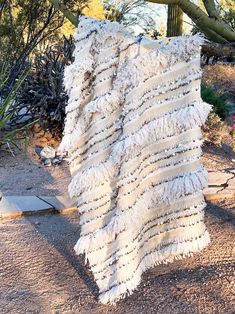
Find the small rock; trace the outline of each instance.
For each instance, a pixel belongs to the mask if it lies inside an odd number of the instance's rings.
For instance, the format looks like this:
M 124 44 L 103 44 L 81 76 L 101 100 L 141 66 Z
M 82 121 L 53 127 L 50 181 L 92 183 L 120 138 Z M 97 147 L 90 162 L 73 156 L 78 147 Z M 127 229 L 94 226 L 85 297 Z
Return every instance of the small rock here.
M 35 133 L 39 133 L 41 130 L 42 129 L 39 123 L 35 123 L 33 126 L 33 130 Z
M 37 145 L 35 145 L 35 151 L 38 156 L 40 156 L 40 154 L 43 148 L 43 146 Z
M 54 158 L 56 153 L 54 148 L 51 147 L 51 146 L 47 146 L 45 147 L 41 150 L 40 155 L 43 158 Z
M 51 161 L 52 165 L 58 165 L 63 161 L 61 160 L 60 159 L 55 157 L 54 159 L 53 157 Z
M 40 223 L 37 219 L 35 222 L 35 225 L 40 225 Z
M 51 166 L 52 164 L 51 159 L 49 158 L 43 158 L 42 161 L 45 166 Z

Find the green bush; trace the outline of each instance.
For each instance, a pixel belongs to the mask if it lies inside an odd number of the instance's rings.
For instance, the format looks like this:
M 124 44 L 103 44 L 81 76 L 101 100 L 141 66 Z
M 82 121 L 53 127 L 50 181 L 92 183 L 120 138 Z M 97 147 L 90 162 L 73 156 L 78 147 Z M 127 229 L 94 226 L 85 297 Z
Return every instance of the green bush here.
M 201 87 L 201 96 L 203 100 L 204 101 L 212 105 L 213 105 L 213 110 L 220 118 L 224 120 L 227 116 L 229 111 L 228 108 L 227 103 L 226 105 L 227 98 L 224 96 L 219 95 L 213 88 L 203 85 Z

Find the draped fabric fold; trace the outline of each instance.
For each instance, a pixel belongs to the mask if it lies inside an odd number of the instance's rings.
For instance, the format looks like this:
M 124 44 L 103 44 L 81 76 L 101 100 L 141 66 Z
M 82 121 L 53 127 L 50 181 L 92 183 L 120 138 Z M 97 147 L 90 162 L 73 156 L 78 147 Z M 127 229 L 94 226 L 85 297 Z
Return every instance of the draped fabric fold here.
M 132 293 L 138 287 L 143 272 L 160 263 L 166 263 L 189 256 L 201 250 L 210 243 L 210 238 L 204 223 L 204 214 L 205 202 L 202 191 L 207 185 L 207 172 L 201 162 L 201 146 L 203 142 L 201 128 L 211 110 L 211 106 L 202 101 L 200 94 L 201 71 L 200 66 L 200 47 L 204 39 L 197 35 L 158 40 L 152 40 L 145 37 L 141 39 L 132 35 L 119 23 L 81 17 L 75 37 L 76 46 L 74 54 L 75 61 L 65 69 L 64 84 L 69 96 L 63 137 L 59 148 L 59 152 L 67 152 L 72 178 L 68 188 L 70 196 L 76 201 L 80 215 L 81 234 L 74 248 L 77 254 L 84 254 L 100 291 L 99 300 L 103 303 L 114 303 Z

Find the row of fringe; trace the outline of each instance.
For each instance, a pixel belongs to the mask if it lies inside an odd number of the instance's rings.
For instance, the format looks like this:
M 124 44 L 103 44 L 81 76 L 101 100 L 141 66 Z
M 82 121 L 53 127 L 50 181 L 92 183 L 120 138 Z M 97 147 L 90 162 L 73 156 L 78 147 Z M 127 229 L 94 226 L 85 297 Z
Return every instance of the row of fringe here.
M 177 37 L 170 40 L 154 41 L 143 39 L 147 44 L 155 47 L 150 49 L 139 45 L 137 38 L 131 35 L 118 23 L 91 19 L 86 17 L 81 17 L 75 37 L 76 45 L 74 54 L 75 62 L 65 68 L 64 84 L 69 96 L 63 137 L 58 152 L 68 152 L 71 169 L 80 161 L 82 170 L 74 174 L 68 189 L 71 197 L 77 200 L 81 207 L 81 235 L 74 248 L 76 254 L 85 254 L 85 258 L 89 263 L 101 292 L 99 299 L 103 304 L 110 303 L 115 304 L 118 300 L 133 292 L 140 283 L 141 275 L 145 270 L 158 264 L 171 262 L 175 259 L 180 259 L 202 249 L 210 242 L 209 235 L 202 223 L 204 203 L 201 191 L 207 184 L 207 172 L 200 162 L 200 146 L 202 142 L 200 130 L 212 108 L 195 95 L 200 92 L 193 82 L 201 77 L 199 63 L 199 47 L 204 40 L 201 36 Z M 119 240 L 122 235 L 130 236 L 130 242 L 144 224 L 147 217 L 159 208 L 165 208 L 170 217 L 181 217 L 179 213 L 167 211 L 167 207 L 194 195 L 198 195 L 194 202 L 195 208 L 188 211 L 194 211 L 199 215 L 193 220 L 188 219 L 188 227 L 192 224 L 198 225 L 198 230 L 163 242 L 151 252 L 147 252 L 138 262 L 138 266 L 129 279 L 124 282 L 118 279 L 118 271 L 121 272 L 118 261 L 124 249 Z M 137 183 L 142 188 L 136 169 L 131 174 L 126 164 L 133 160 L 153 143 L 161 143 L 165 145 L 165 155 L 171 156 L 167 161 L 155 160 L 156 168 L 153 174 L 148 173 L 145 179 L 152 183 L 134 198 Z M 149 104 L 156 105 L 156 114 L 148 115 L 145 105 L 142 114 L 138 110 L 151 94 L 155 97 L 170 91 L 175 92 L 176 99 L 170 98 L 168 103 L 182 99 L 183 94 L 189 93 L 187 102 L 172 106 L 172 110 L 157 113 L 160 107 L 167 103 L 165 98 L 158 104 L 153 98 Z M 103 120 L 119 127 L 112 132 L 117 132 L 118 136 L 113 142 L 109 139 L 108 129 L 106 138 L 101 136 Z M 182 135 L 194 129 L 197 135 L 193 141 L 179 142 Z M 99 197 L 109 199 L 108 203 L 101 208 Z M 181 66 L 185 69 L 180 77 L 172 74 L 180 70 Z M 125 258 L 131 274 L 131 263 L 128 254 Z M 169 76 L 169 81 L 161 85 L 161 78 Z M 158 173 L 169 173 L 162 179 L 158 179 Z M 158 225 L 165 223 L 166 218 L 158 218 Z M 95 162 L 105 149 L 109 152 Z M 84 146 L 84 140 L 91 133 L 91 137 Z M 178 150 L 182 154 L 182 158 L 174 155 Z M 159 79 L 159 86 L 150 85 Z M 172 137 L 176 138 L 173 144 L 168 140 Z M 94 160 L 94 165 L 90 165 L 88 160 Z M 128 57 L 127 52 L 132 56 L 139 52 L 135 57 Z M 135 202 L 130 202 L 129 197 L 133 197 Z M 126 191 L 126 195 L 122 191 L 122 185 Z M 144 113 L 146 118 L 139 119 Z M 172 162 L 178 158 L 178 164 Z M 136 240 L 139 246 L 142 241 Z M 164 150 L 158 156 L 164 155 Z M 91 128 L 97 133 L 90 132 Z M 112 186 L 113 180 L 117 185 Z M 130 190 L 132 185 L 135 190 Z M 191 148 L 192 152 L 187 153 Z

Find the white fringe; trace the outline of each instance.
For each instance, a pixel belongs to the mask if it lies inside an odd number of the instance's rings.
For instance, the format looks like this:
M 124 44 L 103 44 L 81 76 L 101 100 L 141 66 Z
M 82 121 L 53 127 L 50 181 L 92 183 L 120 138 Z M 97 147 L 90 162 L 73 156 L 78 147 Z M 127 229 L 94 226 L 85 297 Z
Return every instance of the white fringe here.
M 115 175 L 116 170 L 115 166 L 112 162 L 108 161 L 108 162 L 102 164 L 98 167 L 95 166 L 81 172 L 80 172 L 74 176 L 70 183 L 68 187 L 68 191 L 71 198 L 73 198 L 85 191 L 95 189 L 97 186 L 111 178 Z
M 212 106 L 204 103 L 195 104 L 193 107 L 183 108 L 152 121 L 147 125 L 144 126 L 134 133 L 128 136 L 123 140 L 121 140 L 116 144 L 113 147 L 112 153 L 107 161 L 87 169 L 82 172 L 77 174 L 72 180 L 69 186 L 69 192 L 71 197 L 78 195 L 83 191 L 92 189 L 100 185 L 104 181 L 111 180 L 115 174 L 115 169 L 117 170 L 123 158 L 128 159 L 134 156 L 145 146 L 153 142 L 168 136 L 172 136 L 193 127 L 203 125 Z M 67 147 L 73 147 L 76 142 L 74 138 L 79 138 L 79 134 L 83 132 L 80 125 L 78 125 L 79 129 L 77 133 L 75 132 L 67 138 L 65 137 L 62 143 L 66 142 Z
M 117 208 L 116 213 L 117 213 L 116 217 L 112 218 L 108 226 L 109 228 L 114 230 L 118 233 L 122 228 L 123 224 L 122 221 L 125 221 L 125 227 L 127 228 L 131 226 L 138 228 L 140 224 L 142 215 L 147 214 L 151 208 L 165 204 L 169 204 L 175 199 L 179 199 L 183 196 L 188 194 L 192 194 L 201 190 L 207 186 L 208 178 L 208 174 L 206 170 L 202 167 L 198 172 L 193 172 L 184 174 L 181 178 L 176 178 L 168 182 L 165 182 L 153 188 L 151 187 L 147 188 L 144 193 L 141 197 L 132 208 L 123 212 Z
M 204 235 L 200 238 L 190 241 L 171 245 L 170 250 L 168 247 L 159 251 L 154 252 L 144 258 L 141 263 L 138 269 L 134 274 L 131 280 L 124 283 L 121 283 L 117 286 L 104 293 L 100 293 L 99 298 L 100 302 L 104 304 L 109 304 L 115 305 L 120 300 L 124 298 L 128 295 L 131 295 L 140 283 L 142 273 L 148 269 L 157 265 L 171 263 L 175 260 L 180 260 L 184 258 L 193 256 L 193 253 L 199 252 L 207 246 L 210 242 L 210 238 L 209 233 L 205 231 Z
M 169 206 L 162 206 L 161 211 L 164 207 L 164 216 L 158 213 L 153 212 L 145 215 L 143 221 L 143 226 L 137 229 L 133 228 L 128 229 L 121 233 L 116 240 L 110 245 L 108 253 L 102 243 L 93 251 L 86 253 L 87 257 L 90 261 L 91 267 L 96 279 L 99 280 L 104 276 L 113 274 L 116 266 L 118 265 L 129 264 L 130 260 L 132 260 L 132 254 L 137 255 L 139 246 L 146 246 L 145 242 L 152 242 L 152 245 L 159 243 L 162 243 L 162 239 L 158 240 L 161 234 L 156 234 L 154 238 L 150 238 L 157 231 L 165 231 L 171 229 L 171 231 L 180 227 L 181 222 L 186 223 L 188 226 L 198 224 L 198 220 L 204 218 L 204 213 L 203 209 L 207 206 L 204 200 L 199 201 L 199 199 L 193 201 L 192 204 L 184 206 L 182 211 L 177 211 L 176 206 L 169 210 Z M 113 260 L 118 259 L 117 263 L 113 265 Z M 190 236 L 195 235 L 191 230 Z M 193 215 L 193 217 L 187 217 L 187 215 Z M 196 228 L 196 236 L 198 234 L 198 230 Z M 179 204 L 179 199 L 175 203 Z M 154 229 L 150 227 L 155 226 Z
M 171 181 L 162 183 L 154 188 L 147 189 L 143 195 L 137 201 L 135 205 L 131 208 L 112 218 L 107 226 L 94 232 L 93 234 L 84 236 L 79 239 L 74 247 L 76 254 L 82 254 L 88 252 L 96 247 L 98 242 L 104 244 L 114 240 L 117 233 L 134 226 L 134 227 L 138 228 L 142 220 L 143 215 L 148 214 L 149 210 L 154 207 L 168 204 L 174 200 L 188 194 L 192 194 L 202 190 L 203 188 L 207 186 L 208 172 L 202 167 L 200 171 L 187 173 L 180 178 L 176 178 Z M 85 232 L 86 225 L 82 225 L 82 233 Z M 117 206 L 116 212 L 118 212 L 118 208 Z
M 110 114 L 112 112 L 121 105 L 121 95 L 118 91 L 114 90 L 111 90 L 113 91 L 106 93 L 108 94 L 103 95 L 92 101 L 85 107 L 84 111 L 87 112 L 93 113 L 95 112 L 99 112 L 104 115 Z
M 134 132 L 134 133 L 129 135 L 121 141 L 114 145 L 113 152 L 113 158 L 115 162 L 120 163 L 120 162 L 124 156 L 126 160 L 130 158 L 134 155 L 142 148 L 148 144 L 159 140 L 168 136 L 172 136 L 180 133 L 196 126 L 202 126 L 205 122 L 209 113 L 212 109 L 212 106 L 204 102 L 195 104 L 193 107 L 188 107 L 180 109 L 172 113 L 165 115 L 150 122 Z
M 189 59 L 196 55 L 200 56 L 199 55 L 199 49 L 200 45 L 204 42 L 204 38 L 200 35 L 197 34 L 193 36 L 184 36 L 174 37 L 169 41 L 165 40 L 161 42 L 157 45 L 157 41 L 153 41 L 157 46 L 157 48 L 152 50 L 147 49 L 142 53 L 138 56 L 132 60 L 128 60 L 123 64 L 121 73 L 117 80 L 116 84 L 123 90 L 123 86 L 132 86 L 137 87 L 139 83 L 143 81 L 143 79 L 149 78 L 152 75 L 156 75 L 161 73 L 165 71 L 166 69 L 171 67 L 178 62 Z

